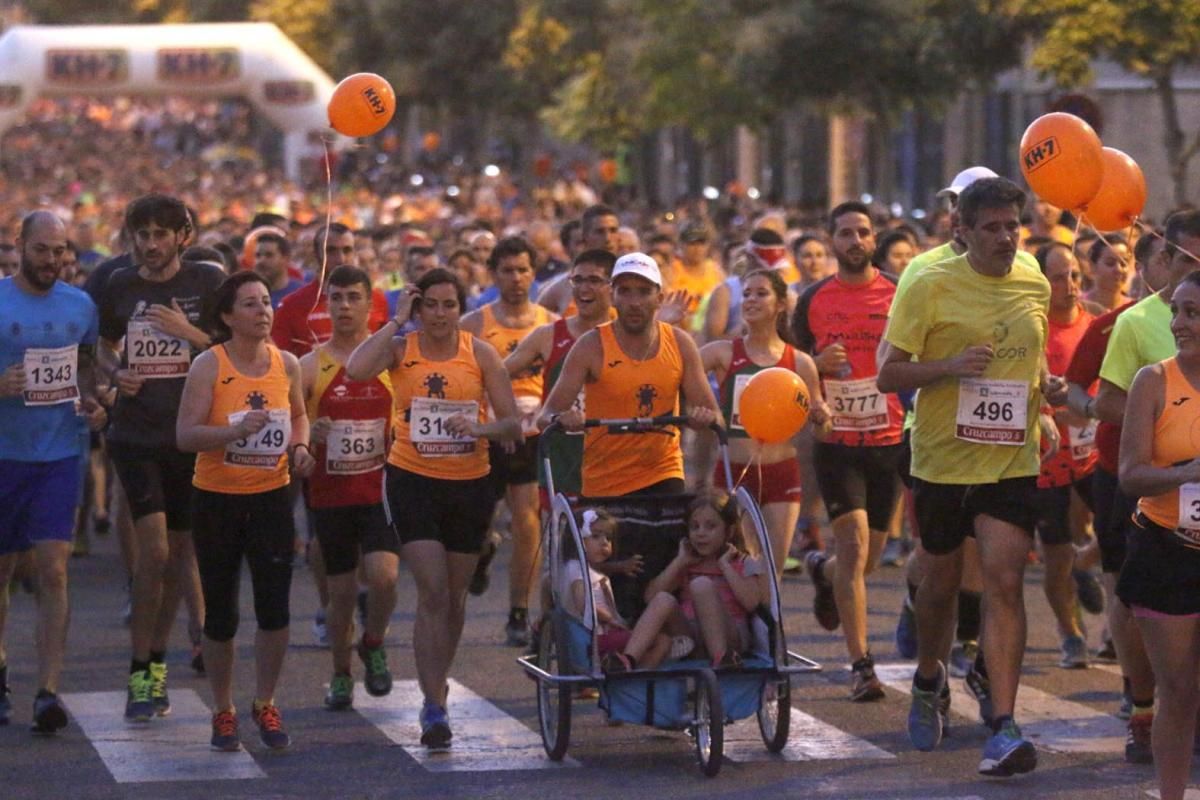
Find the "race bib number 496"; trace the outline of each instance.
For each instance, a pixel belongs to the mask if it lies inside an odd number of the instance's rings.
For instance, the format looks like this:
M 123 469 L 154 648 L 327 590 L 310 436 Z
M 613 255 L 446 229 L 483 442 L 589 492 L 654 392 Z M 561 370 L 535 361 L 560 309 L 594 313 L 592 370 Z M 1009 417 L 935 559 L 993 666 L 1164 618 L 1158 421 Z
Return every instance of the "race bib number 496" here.
M 410 440 L 419 454 L 428 457 L 444 457 L 474 453 L 477 441 L 472 437 L 462 436 L 451 433 L 446 424 L 452 417 L 461 414 L 472 420 L 478 419 L 479 407 L 477 401 L 455 401 L 418 397 L 413 397 L 410 406 Z
M 956 438 L 973 443 L 1018 446 L 1023 445 L 1026 440 L 1029 384 L 1018 381 L 974 379 L 962 378 L 960 382 L 956 422 Z
M 77 383 L 78 345 L 70 345 L 60 348 L 31 348 L 26 350 L 24 357 L 25 382 L 23 397 L 25 406 L 43 406 L 72 403 L 80 396 Z

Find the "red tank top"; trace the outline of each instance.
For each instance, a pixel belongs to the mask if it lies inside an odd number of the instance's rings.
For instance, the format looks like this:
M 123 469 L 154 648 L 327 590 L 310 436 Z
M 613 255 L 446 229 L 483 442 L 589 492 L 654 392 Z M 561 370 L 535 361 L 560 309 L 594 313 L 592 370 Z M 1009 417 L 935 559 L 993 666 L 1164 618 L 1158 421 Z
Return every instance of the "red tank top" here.
M 325 445 L 314 445 L 313 452 L 317 465 L 306 486 L 309 504 L 313 509 L 376 504 L 381 501 L 381 471 L 387 457 L 388 435 L 393 403 L 390 379 L 387 371 L 368 381 L 352 381 L 347 379 L 344 366 L 333 358 L 323 346 L 317 352 L 317 381 L 309 406 L 310 421 L 324 416 L 333 421 Z
M 749 438 L 740 421 L 737 405 L 741 392 L 752 376 L 769 367 L 760 366 L 751 360 L 745 347 L 745 341 L 743 336 L 733 340 L 731 362 L 719 389 L 719 398 L 723 415 L 729 422 L 728 435 L 732 438 Z M 778 362 L 772 366 L 785 368 L 795 372 L 795 350 L 785 343 L 784 350 Z

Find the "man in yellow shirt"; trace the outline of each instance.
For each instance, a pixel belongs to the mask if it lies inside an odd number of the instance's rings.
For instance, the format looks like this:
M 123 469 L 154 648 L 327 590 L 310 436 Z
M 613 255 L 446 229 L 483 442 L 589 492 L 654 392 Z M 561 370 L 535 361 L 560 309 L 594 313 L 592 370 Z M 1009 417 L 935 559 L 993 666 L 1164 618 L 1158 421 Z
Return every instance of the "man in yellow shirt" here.
M 979 769 L 982 774 L 1004 776 L 1031 771 L 1038 761 L 1033 744 L 1024 738 L 1012 717 L 1026 636 L 1022 578 L 1035 524 L 1034 499 L 1039 468 L 1039 411 L 1043 398 L 1060 405 L 1065 399 L 1065 383 L 1046 374 L 1044 364 L 1049 284 L 1041 274 L 1014 267 L 1025 194 L 1007 178 L 987 178 L 973 182 L 959 197 L 959 238 L 967 246 L 964 254 L 925 268 L 894 301 L 885 337 L 891 346 L 876 381 L 881 392 L 919 390 L 912 436 L 913 497 L 923 545 L 930 557 L 929 570 L 917 594 L 918 660 L 908 725 L 910 738 L 919 750 L 933 750 L 941 742 L 942 724 L 938 699 L 947 677 L 940 658 L 948 650 L 962 567 L 962 543 L 970 531 L 977 541 L 984 574 L 986 665 L 990 677 L 994 713 Z

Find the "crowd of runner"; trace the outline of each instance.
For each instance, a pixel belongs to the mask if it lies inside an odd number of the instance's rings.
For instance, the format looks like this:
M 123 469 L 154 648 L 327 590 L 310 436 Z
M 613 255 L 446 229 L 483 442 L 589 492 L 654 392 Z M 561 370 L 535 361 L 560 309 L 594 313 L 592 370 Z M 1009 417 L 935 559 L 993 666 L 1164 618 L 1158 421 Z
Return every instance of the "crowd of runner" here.
M 69 555 L 87 553 L 89 532 L 115 527 L 128 573 L 130 652 L 125 719 L 141 725 L 170 712 L 165 652 L 181 601 L 187 606 L 194 668 L 207 674 L 213 692 L 213 748 L 240 748 L 233 672 L 241 563 L 249 565 L 257 627 L 251 717 L 267 748 L 290 742 L 276 699 L 292 624 L 289 598 L 297 541 L 302 541 L 321 599 L 313 630 L 332 652 L 327 708 L 352 707 L 356 654 L 368 694 L 387 695 L 393 682 L 384 644 L 403 560 L 418 592 L 413 635 L 423 745 L 440 749 L 453 740 L 445 696 L 471 593 L 484 593 L 502 527 L 512 537 L 505 643 L 524 649 L 537 637 L 540 518 L 548 502 L 537 458 L 539 432 L 554 424 L 576 434 L 586 419 L 683 414 L 689 423 L 635 443 L 597 428 L 550 443 L 556 489 L 578 498 L 699 492 L 726 479 L 707 428 L 715 422 L 729 431 L 732 479 L 752 492 L 766 517 L 775 564 L 727 552 L 720 497 L 696 505 L 690 542 L 660 578 L 648 622 L 612 620 L 605 668 L 625 671 L 696 651 L 720 668 L 738 664 L 739 629 L 762 569 L 808 573 L 816 623 L 844 633 L 853 703 L 884 698 L 867 638 L 868 575 L 911 548 L 895 646 L 916 664 L 907 732 L 917 750 L 937 749 L 948 719 L 951 678 L 964 680 L 989 731 L 978 771 L 1003 776 L 1034 770 L 1038 754 L 1013 717 L 1027 638 L 1023 571 L 1040 559 L 1047 598 L 1067 670 L 1107 657 L 1121 664 L 1127 761 L 1157 764 L 1164 797 L 1182 797 L 1195 735 L 1200 629 L 1200 447 L 1189 400 L 1200 394 L 1199 211 L 1177 211 L 1158 229 L 1101 237 L 1063 224 L 1062 214 L 984 167 L 968 168 L 946 186 L 947 239 L 852 201 L 834 206 L 819 225 L 769 209 L 735 226 L 692 204 L 649 221 L 602 204 L 554 206 L 564 218 L 446 220 L 326 218 L 286 202 L 247 208 L 249 219 L 197 212 L 185 191 L 132 197 L 105 253 L 84 199 L 22 214 L 0 251 L 0 413 L 0 636 L 12 578 L 35 578 L 39 600 L 33 732 L 51 735 L 69 722 L 57 686 L 65 654 Z M 813 397 L 809 425 L 790 441 L 766 445 L 745 435 L 737 400 L 752 375 L 771 366 L 796 371 Z M 641 571 L 637 557 L 616 562 L 601 542 L 586 553 L 600 608 L 605 575 Z M 1107 615 L 1104 650 L 1089 652 L 1080 609 Z M 11 713 L 6 660 L 0 637 L 0 722 Z M 583 527 L 600 542 L 614 535 L 594 513 Z M 307 532 L 292 523 L 296 504 L 306 509 Z M 725 603 L 728 626 L 704 616 Z M 670 630 L 680 611 L 699 627 Z

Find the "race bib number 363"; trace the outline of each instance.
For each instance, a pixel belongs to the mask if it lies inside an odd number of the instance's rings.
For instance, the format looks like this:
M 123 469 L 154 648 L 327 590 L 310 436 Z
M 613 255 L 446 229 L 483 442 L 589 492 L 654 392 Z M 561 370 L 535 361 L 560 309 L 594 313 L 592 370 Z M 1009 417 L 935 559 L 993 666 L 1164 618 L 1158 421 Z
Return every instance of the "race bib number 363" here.
M 459 436 L 448 431 L 446 424 L 455 415 L 461 414 L 472 420 L 478 419 L 479 407 L 477 401 L 455 401 L 418 397 L 413 397 L 410 406 L 410 440 L 419 454 L 428 457 L 443 457 L 469 454 L 476 450 L 476 441 L 473 437 Z
M 275 469 L 286 452 L 291 433 L 291 424 L 290 411 L 286 409 L 269 409 L 269 422 L 256 433 L 230 443 L 226 446 L 224 460 L 226 464 L 261 469 Z M 228 415 L 229 425 L 237 426 L 249 412 L 242 411 Z
M 334 420 L 326 440 L 326 472 L 331 475 L 352 475 L 370 472 L 382 468 L 386 457 L 386 420 L 382 419 L 366 420 Z
M 1018 446 L 1026 443 L 1029 384 L 1019 381 L 973 379 L 963 378 L 960 383 L 956 421 L 956 438 L 973 443 Z
M 60 348 L 31 348 L 26 350 L 24 357 L 25 382 L 23 397 L 25 406 L 47 406 L 73 402 L 80 397 L 77 382 L 78 346 L 73 344 Z

